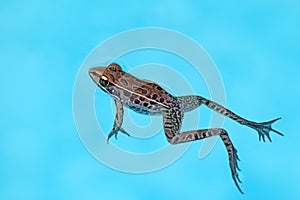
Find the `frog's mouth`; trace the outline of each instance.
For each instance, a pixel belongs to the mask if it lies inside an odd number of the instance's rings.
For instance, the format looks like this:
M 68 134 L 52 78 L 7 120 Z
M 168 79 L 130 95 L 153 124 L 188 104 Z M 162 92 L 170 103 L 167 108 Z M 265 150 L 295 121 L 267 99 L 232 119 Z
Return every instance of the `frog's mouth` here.
M 90 76 L 96 84 L 99 84 L 99 81 L 105 70 L 105 67 L 95 67 L 97 68 L 92 68 L 89 70 L 89 74 Z

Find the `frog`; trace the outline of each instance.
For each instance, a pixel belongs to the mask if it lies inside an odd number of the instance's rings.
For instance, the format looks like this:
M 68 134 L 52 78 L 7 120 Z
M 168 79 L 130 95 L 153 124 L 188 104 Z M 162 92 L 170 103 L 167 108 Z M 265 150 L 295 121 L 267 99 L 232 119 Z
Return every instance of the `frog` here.
M 201 96 L 196 95 L 180 96 L 174 96 L 161 86 L 154 82 L 140 79 L 122 70 L 121 66 L 116 63 L 112 63 L 105 67 L 94 67 L 90 69 L 88 73 L 96 85 L 113 98 L 116 108 L 116 113 L 113 127 L 107 138 L 107 144 L 111 137 L 115 136 L 116 140 L 119 132 L 131 136 L 128 132 L 122 128 L 124 110 L 124 106 L 138 113 L 146 115 L 163 115 L 163 127 L 166 138 L 169 143 L 173 145 L 183 143 L 199 140 L 214 136 L 219 136 L 224 144 L 226 148 L 229 160 L 229 164 L 231 175 L 235 185 L 240 192 L 244 194 L 240 186 L 241 181 L 239 177 L 239 173 L 240 169 L 238 163 L 240 160 L 237 154 L 237 150 L 233 144 L 227 131 L 222 128 L 214 128 L 194 130 L 180 132 L 184 113 L 191 111 L 202 105 L 204 105 L 216 112 L 237 122 L 242 125 L 247 126 L 257 131 L 260 140 L 265 142 L 267 138 L 271 143 L 270 131 L 282 136 L 284 134 L 272 128 L 272 124 L 282 118 L 278 118 L 264 122 L 256 122 L 248 120 L 236 114 L 218 103 Z

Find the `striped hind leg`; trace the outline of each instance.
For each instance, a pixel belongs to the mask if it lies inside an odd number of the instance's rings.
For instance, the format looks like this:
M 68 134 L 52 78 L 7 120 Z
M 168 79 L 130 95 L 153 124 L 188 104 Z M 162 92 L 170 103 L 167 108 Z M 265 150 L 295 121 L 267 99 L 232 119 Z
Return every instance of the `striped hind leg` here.
M 216 129 L 194 130 L 180 133 L 180 128 L 183 116 L 183 114 L 180 110 L 172 109 L 174 110 L 167 111 L 164 115 L 164 129 L 166 136 L 168 140 L 171 144 L 175 144 L 193 141 L 207 138 L 212 136 L 219 135 L 224 143 L 228 153 L 230 166 L 231 171 L 233 180 L 234 180 L 235 184 L 240 192 L 243 193 L 238 183 L 241 183 L 237 170 L 239 170 L 238 163 L 239 159 L 237 155 L 237 151 L 234 147 L 227 133 L 224 129 L 214 128 Z
M 259 136 L 259 140 L 261 140 L 265 141 L 265 137 L 267 137 L 271 142 L 270 132 L 272 131 L 282 136 L 284 135 L 280 132 L 272 128 L 273 123 L 282 118 L 276 118 L 276 119 L 265 122 L 261 122 L 259 123 L 248 120 L 238 115 L 226 108 L 217 103 L 200 96 L 181 96 L 183 97 L 178 97 L 179 105 L 180 103 L 181 108 L 184 112 L 192 110 L 203 104 L 207 106 L 211 109 L 225 116 L 230 118 L 239 123 L 243 125 L 245 125 L 256 130 L 257 131 Z

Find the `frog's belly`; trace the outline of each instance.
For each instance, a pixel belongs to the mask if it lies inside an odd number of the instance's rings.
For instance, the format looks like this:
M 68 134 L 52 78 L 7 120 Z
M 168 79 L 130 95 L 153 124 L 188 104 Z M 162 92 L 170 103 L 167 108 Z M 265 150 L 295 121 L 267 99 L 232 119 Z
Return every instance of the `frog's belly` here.
M 127 107 L 136 112 L 141 114 L 148 115 L 157 115 L 163 113 L 163 111 L 159 109 L 150 109 L 145 107 L 139 106 L 135 104 L 129 104 L 131 105 L 126 105 Z

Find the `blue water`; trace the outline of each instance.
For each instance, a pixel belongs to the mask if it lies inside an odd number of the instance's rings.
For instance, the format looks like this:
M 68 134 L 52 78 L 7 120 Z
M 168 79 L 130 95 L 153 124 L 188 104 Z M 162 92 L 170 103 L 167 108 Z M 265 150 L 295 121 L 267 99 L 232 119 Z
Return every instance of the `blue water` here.
M 79 1 L 0 1 L 0 52 L 1 70 L 0 77 L 1 97 L 0 110 L 1 116 L 0 153 L 0 199 L 184 199 L 300 199 L 300 168 L 299 147 L 300 135 L 298 130 L 300 93 L 299 88 L 300 4 L 296 1 L 227 1 L 223 3 L 212 1 L 201 2 L 197 1 L 155 1 L 150 3 L 107 1 L 91 1 L 87 3 Z M 274 127 L 284 133 L 284 137 L 272 134 L 273 142 L 260 143 L 255 131 L 226 119 L 225 126 L 239 152 L 242 184 L 245 195 L 241 195 L 235 187 L 231 178 L 225 148 L 219 141 L 211 153 L 203 159 L 197 158 L 202 141 L 194 142 L 184 155 L 170 166 L 154 172 L 143 174 L 124 173 L 110 168 L 97 161 L 85 148 L 77 132 L 73 118 L 72 103 L 73 86 L 79 69 L 86 57 L 96 46 L 107 38 L 126 30 L 144 27 L 162 27 L 181 32 L 193 39 L 203 46 L 215 62 L 222 77 L 226 93 L 227 107 L 252 120 L 261 121 L 282 117 Z M 202 81 L 191 77 L 191 85 L 197 94 L 209 96 Z M 138 140 L 120 136 L 120 144 L 137 145 L 129 150 L 145 152 Z M 121 60 L 129 69 L 135 61 L 150 52 L 146 51 Z M 97 89 L 95 96 L 111 105 L 110 97 Z M 202 118 L 210 117 L 208 110 L 201 107 Z M 112 125 L 113 116 L 109 115 L 102 122 Z M 144 140 L 145 147 L 154 150 L 160 146 L 151 145 Z M 156 137 L 166 144 L 164 135 L 161 131 Z M 180 68 L 174 63 L 174 69 L 180 72 Z M 113 144 L 118 145 L 118 141 L 113 140 Z

